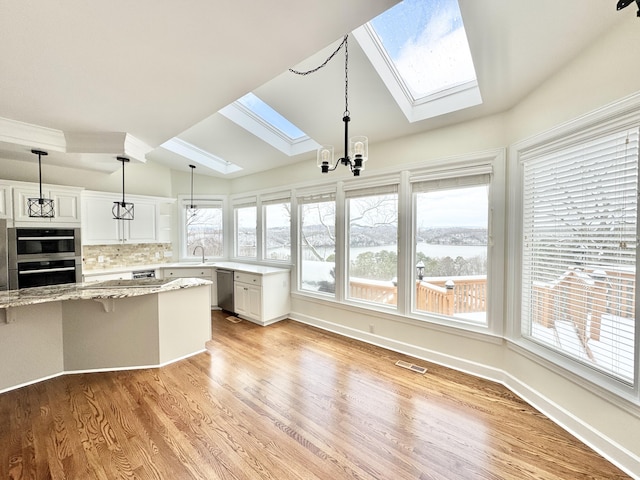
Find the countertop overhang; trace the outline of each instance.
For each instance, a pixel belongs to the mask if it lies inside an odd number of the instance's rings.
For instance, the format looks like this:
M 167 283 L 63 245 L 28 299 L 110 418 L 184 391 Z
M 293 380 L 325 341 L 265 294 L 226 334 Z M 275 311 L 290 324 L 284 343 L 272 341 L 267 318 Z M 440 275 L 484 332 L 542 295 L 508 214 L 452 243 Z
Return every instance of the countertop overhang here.
M 4 309 L 67 300 L 84 300 L 115 299 L 167 292 L 180 289 L 213 284 L 209 280 L 197 278 L 178 278 L 169 280 L 148 279 L 132 280 L 118 285 L 107 282 L 67 284 L 61 285 L 37 287 L 0 292 L 0 309 Z

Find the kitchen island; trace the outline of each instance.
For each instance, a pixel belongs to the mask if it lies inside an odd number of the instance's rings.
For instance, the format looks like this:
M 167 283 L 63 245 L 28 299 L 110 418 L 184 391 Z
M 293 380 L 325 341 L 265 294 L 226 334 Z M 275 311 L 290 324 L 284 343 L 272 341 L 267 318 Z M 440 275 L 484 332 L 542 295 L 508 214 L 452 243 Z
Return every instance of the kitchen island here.
M 66 373 L 153 367 L 173 362 L 205 350 L 205 344 L 211 337 L 210 300 L 210 282 L 202 279 L 181 278 L 162 280 L 154 279 L 115 283 L 80 284 L 40 287 L 4 292 L 0 292 L 0 392 Z

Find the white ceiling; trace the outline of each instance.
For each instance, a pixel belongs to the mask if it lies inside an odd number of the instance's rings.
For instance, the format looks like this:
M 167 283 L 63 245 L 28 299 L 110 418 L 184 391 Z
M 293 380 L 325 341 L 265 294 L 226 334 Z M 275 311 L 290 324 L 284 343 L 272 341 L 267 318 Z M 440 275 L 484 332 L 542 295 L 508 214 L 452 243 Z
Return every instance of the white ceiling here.
M 68 134 L 122 132 L 151 148 L 146 160 L 188 172 L 190 161 L 158 146 L 175 136 L 214 155 L 242 166 L 243 171 L 227 176 L 232 178 L 300 161 L 315 161 L 313 153 L 288 157 L 216 112 L 251 90 L 319 143 L 341 144 L 344 103 L 343 55 L 315 74 L 303 77 L 288 73 L 287 68 L 307 69 L 318 65 L 334 50 L 344 35 L 395 4 L 397 0 L 273 0 L 267 3 L 248 0 L 193 0 L 187 3 L 151 0 L 96 2 L 40 1 L 36 9 L 30 1 L 0 0 L 0 117 Z M 545 80 L 633 11 L 616 12 L 614 0 L 589 1 L 581 0 L 459 0 L 477 73 L 483 105 L 409 124 L 353 37 L 349 37 L 350 133 L 368 135 L 371 148 L 378 142 L 506 110 Z M 114 154 L 72 154 L 62 148 L 48 157 L 50 163 L 109 172 L 120 168 Z M 36 161 L 27 142 L 11 142 L 0 126 L 0 158 Z M 221 176 L 212 170 L 198 167 L 197 173 Z

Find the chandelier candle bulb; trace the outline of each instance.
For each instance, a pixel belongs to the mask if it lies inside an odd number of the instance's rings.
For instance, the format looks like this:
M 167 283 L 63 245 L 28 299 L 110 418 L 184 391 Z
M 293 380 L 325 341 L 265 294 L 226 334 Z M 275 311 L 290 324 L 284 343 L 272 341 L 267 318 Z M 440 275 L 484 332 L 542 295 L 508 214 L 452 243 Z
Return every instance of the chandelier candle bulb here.
M 367 137 L 363 136 L 355 136 L 350 139 L 350 151 L 353 152 L 354 169 L 354 175 L 356 170 L 359 172 L 365 169 L 364 163 L 368 160 L 368 141 Z
M 322 173 L 328 173 L 330 164 L 334 163 L 333 162 L 333 146 L 327 145 L 320 148 L 317 153 L 317 164 L 319 168 L 321 168 Z

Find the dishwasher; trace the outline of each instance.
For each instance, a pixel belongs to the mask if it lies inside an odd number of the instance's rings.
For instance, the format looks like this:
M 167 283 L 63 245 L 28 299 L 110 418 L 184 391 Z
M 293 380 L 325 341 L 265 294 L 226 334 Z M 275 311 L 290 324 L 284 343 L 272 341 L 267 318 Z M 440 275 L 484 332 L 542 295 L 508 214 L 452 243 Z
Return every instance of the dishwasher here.
M 229 312 L 234 313 L 235 306 L 234 301 L 234 271 L 217 269 L 217 283 L 218 305 L 221 309 Z

